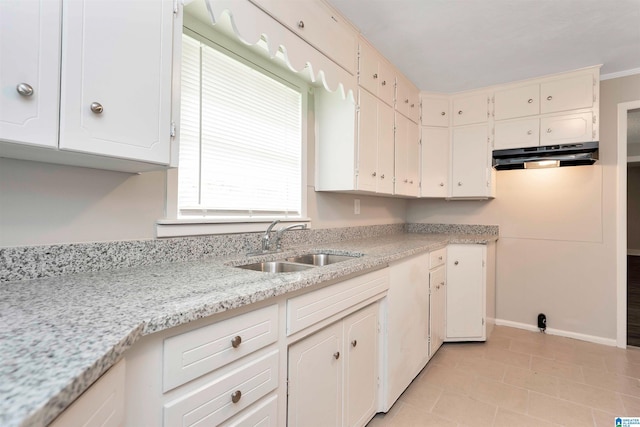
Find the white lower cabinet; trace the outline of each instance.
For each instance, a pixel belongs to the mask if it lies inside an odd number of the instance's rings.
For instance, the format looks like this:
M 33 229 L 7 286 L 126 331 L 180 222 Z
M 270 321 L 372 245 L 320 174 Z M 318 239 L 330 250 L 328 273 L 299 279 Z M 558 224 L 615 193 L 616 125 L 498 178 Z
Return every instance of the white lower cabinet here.
M 389 409 L 428 361 L 429 317 L 429 253 L 424 253 L 395 263 L 390 266 L 390 284 L 387 297 L 386 348 L 386 371 L 384 379 L 385 389 L 385 400 L 383 406 L 385 412 Z
M 446 312 L 446 248 L 444 248 L 430 253 L 429 292 L 429 326 L 430 330 L 429 337 L 429 360 L 434 355 L 443 343 L 445 338 Z
M 461 244 L 453 244 L 448 246 L 446 277 L 447 281 L 446 289 L 446 336 L 445 341 L 485 341 L 488 337 L 495 322 L 495 243 L 487 245 Z
M 119 427 L 123 425 L 125 409 L 125 363 L 123 359 L 111 368 L 87 390 L 68 408 L 51 423 L 49 427 L 95 426 L 110 427 Z
M 375 414 L 377 406 L 378 354 L 378 315 L 379 305 L 375 303 L 291 345 L 288 352 L 288 381 L 289 389 L 288 412 L 288 426 L 364 426 Z

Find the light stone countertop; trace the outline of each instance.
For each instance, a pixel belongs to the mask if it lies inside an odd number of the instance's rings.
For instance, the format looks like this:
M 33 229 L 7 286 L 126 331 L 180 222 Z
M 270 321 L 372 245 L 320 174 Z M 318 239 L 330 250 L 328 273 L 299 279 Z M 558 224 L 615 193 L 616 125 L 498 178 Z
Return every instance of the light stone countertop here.
M 296 247 L 282 253 L 250 258 L 239 256 L 178 263 L 159 264 L 141 267 L 4 283 L 0 288 L 0 426 L 46 426 L 107 370 L 123 357 L 124 352 L 142 336 L 173 327 L 225 311 L 356 273 L 384 267 L 391 262 L 416 254 L 441 248 L 450 243 L 485 244 L 497 240 L 498 235 L 440 234 L 406 233 L 342 242 Z M 294 273 L 272 274 L 240 269 L 232 266 L 253 262 L 276 259 L 309 252 L 327 252 L 363 255 L 351 260 Z

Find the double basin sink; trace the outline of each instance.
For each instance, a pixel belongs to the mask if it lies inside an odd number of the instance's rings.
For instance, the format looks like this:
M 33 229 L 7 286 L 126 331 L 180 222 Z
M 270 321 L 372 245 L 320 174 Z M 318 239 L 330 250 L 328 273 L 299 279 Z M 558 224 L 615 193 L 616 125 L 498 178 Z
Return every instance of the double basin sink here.
M 270 273 L 279 273 L 298 272 L 320 266 L 323 266 L 349 260 L 362 255 L 341 255 L 321 253 L 316 254 L 307 254 L 290 257 L 281 260 L 260 262 L 236 266 L 239 268 Z

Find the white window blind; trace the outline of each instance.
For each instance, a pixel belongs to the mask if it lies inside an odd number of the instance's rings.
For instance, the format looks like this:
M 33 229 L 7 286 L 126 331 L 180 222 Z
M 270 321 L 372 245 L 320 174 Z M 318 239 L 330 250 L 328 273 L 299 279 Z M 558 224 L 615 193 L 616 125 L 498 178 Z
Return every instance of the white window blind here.
M 183 35 L 183 45 L 181 103 L 181 130 L 178 181 L 178 206 L 181 217 L 210 217 L 243 218 L 264 216 L 275 217 L 301 217 L 302 191 L 302 95 L 299 90 L 271 77 L 266 74 L 187 35 Z

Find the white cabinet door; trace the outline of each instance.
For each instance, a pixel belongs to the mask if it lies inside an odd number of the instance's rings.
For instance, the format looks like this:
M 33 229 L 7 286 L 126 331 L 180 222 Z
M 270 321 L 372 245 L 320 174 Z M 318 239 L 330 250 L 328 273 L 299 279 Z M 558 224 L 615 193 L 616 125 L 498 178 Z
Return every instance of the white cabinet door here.
M 367 191 L 375 191 L 378 173 L 377 166 L 378 118 L 378 100 L 372 95 L 365 90 L 359 89 L 358 136 L 358 168 L 357 186 L 358 190 Z
M 429 358 L 433 357 L 444 341 L 445 337 L 446 292 L 446 268 L 444 265 L 430 272 L 429 276 L 430 296 L 429 305 L 430 323 L 430 335 Z
M 424 126 L 428 126 L 449 127 L 449 98 L 431 97 L 426 97 L 422 96 L 422 109 L 421 124 Z
M 114 3 L 106 0 L 65 1 L 63 9 L 61 112 L 60 135 L 60 148 L 70 150 L 163 164 L 168 164 L 170 160 L 171 80 L 173 31 L 174 19 L 172 0 L 152 1 L 140 0 Z
M 594 88 L 595 84 L 593 75 L 589 73 L 551 81 L 541 84 L 541 114 L 586 108 L 592 108 L 594 101 Z
M 359 67 L 359 74 L 358 81 L 360 86 L 363 87 L 389 105 L 393 107 L 394 95 L 394 67 L 369 44 L 365 41 L 361 39 L 360 44 Z
M 449 128 L 443 128 L 422 127 L 421 150 L 421 197 L 447 197 L 448 192 L 449 172 Z
M 499 150 L 499 149 L 518 148 L 531 147 L 538 146 L 540 139 L 539 127 L 540 120 L 537 118 L 529 118 L 523 119 L 495 122 L 495 132 L 494 149 Z
M 386 103 L 391 106 L 394 106 L 395 90 L 395 69 L 384 57 L 380 56 L 379 60 L 378 71 L 379 75 L 378 79 L 378 89 L 377 96 Z
M 384 406 L 387 411 L 425 365 L 428 360 L 429 310 L 429 254 L 420 254 L 390 266 L 390 284 L 387 296 L 388 303 L 387 324 L 387 334 L 386 389 Z
M 410 82 L 401 76 L 398 76 L 396 80 L 396 110 L 398 111 L 413 122 L 418 123 L 420 114 L 419 109 L 419 90 Z
M 322 426 L 340 426 L 342 422 L 342 352 L 342 322 L 338 322 L 307 337 L 289 347 L 289 388 L 288 413 L 288 426 L 295 427 Z
M 344 426 L 364 426 L 376 412 L 377 406 L 378 384 L 377 386 L 378 370 L 378 304 L 373 304 L 351 315 L 344 320 L 344 335 L 346 339 L 344 346 L 345 351 L 344 402 Z
M 452 132 L 452 168 L 451 197 L 487 197 L 489 190 L 487 183 L 488 155 L 488 129 L 486 125 L 477 125 L 458 128 L 454 128 Z
M 446 339 L 452 341 L 485 340 L 485 321 L 484 317 L 486 304 L 485 299 L 484 279 L 485 271 L 484 264 L 486 245 L 477 245 L 452 244 L 448 246 L 446 280 L 447 278 L 446 309 Z
M 395 156 L 396 160 L 395 167 L 395 194 L 410 196 L 417 196 L 419 192 L 418 188 L 419 180 L 418 176 L 419 162 L 419 144 L 418 125 L 402 115 L 396 113 L 395 117 L 396 123 L 395 146 Z
M 452 99 L 453 117 L 453 125 L 456 126 L 488 122 L 488 103 L 489 99 L 487 94 L 476 94 L 474 95 L 465 96 L 454 98 Z
M 540 106 L 540 84 L 532 84 L 534 85 L 523 86 L 502 90 L 497 90 L 494 95 L 495 108 L 494 113 L 495 120 L 501 120 L 520 117 L 530 116 L 539 114 Z
M 590 141 L 593 139 L 593 116 L 591 112 L 574 114 L 546 117 L 540 118 L 540 126 L 541 130 L 540 139 L 540 145 L 544 146 L 549 145 L 575 143 Z
M 38 1 L 4 0 L 0 2 L 0 140 L 56 148 L 58 144 L 58 119 L 60 58 L 61 0 Z
M 376 192 L 384 194 L 393 194 L 394 186 L 393 187 L 394 167 L 394 115 L 393 108 L 385 103 L 378 101 L 378 132 L 377 155 L 377 183 Z

